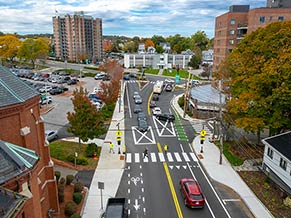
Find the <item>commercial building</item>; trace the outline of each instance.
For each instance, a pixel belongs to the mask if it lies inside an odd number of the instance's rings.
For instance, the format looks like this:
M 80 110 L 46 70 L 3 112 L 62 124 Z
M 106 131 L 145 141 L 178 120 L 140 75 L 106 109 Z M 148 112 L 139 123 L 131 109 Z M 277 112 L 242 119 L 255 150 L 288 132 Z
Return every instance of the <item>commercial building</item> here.
M 187 68 L 192 56 L 191 54 L 170 54 L 166 53 L 160 54 L 140 54 L 134 53 L 136 54 L 124 54 L 124 67 L 126 68 L 143 67 L 155 69 L 167 69 L 175 67 L 180 67 L 178 68 L 183 69 Z
M 12 217 L 21 218 L 25 217 L 34 218 L 47 218 L 49 211 L 59 212 L 59 208 L 57 190 L 57 184 L 54 175 L 53 163 L 50 158 L 49 147 L 45 139 L 44 124 L 40 112 L 39 102 L 40 98 L 39 93 L 30 87 L 7 69 L 0 65 L 0 76 L 1 80 L 0 87 L 0 125 L 1 127 L 0 136 L 0 202 L 1 212 L 7 212 L 4 217 Z M 9 194 L 1 194 L 2 189 Z M 9 204 L 5 204 L 7 200 L 11 200 Z M 10 212 L 13 216 L 5 216 Z
M 228 12 L 216 18 L 215 27 L 214 46 L 213 67 L 213 71 L 217 71 L 219 64 L 226 59 L 227 55 L 231 52 L 244 37 L 245 35 L 250 33 L 256 30 L 260 27 L 263 27 L 272 22 L 288 20 L 291 20 L 291 4 L 289 0 L 267 0 L 266 7 L 250 9 L 250 5 L 231 5 Z
M 97 18 L 95 19 L 91 16 L 84 15 L 84 12 L 75 12 L 74 15 L 57 15 L 53 17 L 53 25 L 55 48 L 56 58 L 73 62 L 78 62 L 88 60 L 91 62 L 94 62 L 102 60 L 103 47 L 102 38 L 102 18 Z

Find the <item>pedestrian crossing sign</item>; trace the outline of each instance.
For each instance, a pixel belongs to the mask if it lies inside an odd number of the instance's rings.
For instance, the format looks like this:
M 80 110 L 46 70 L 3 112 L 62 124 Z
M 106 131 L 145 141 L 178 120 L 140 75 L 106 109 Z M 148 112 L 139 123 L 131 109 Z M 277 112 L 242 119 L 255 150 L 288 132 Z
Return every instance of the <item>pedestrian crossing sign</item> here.
M 200 134 L 201 136 L 205 136 L 206 135 L 206 131 L 204 129 L 202 130 L 201 130 Z
M 117 132 L 116 130 L 116 135 L 117 137 L 121 137 L 122 133 L 119 129 Z

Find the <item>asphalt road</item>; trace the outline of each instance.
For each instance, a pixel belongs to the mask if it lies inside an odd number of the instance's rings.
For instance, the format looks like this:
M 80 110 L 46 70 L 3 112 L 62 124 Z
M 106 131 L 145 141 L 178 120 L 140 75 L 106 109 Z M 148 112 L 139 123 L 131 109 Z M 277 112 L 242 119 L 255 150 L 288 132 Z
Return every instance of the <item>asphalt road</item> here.
M 194 132 L 189 122 L 183 121 L 176 118 L 175 122 L 169 123 L 155 119 L 149 112 L 148 107 L 148 101 L 153 89 L 153 83 L 149 83 L 145 86 L 141 87 L 134 81 L 127 81 L 125 100 L 126 111 L 125 120 L 125 137 L 127 149 L 127 165 L 118 190 L 117 196 L 126 197 L 128 201 L 129 217 L 157 217 L 161 218 L 180 217 L 250 217 L 248 213 L 241 209 L 240 204 L 233 203 L 227 205 L 221 198 L 231 196 L 227 189 L 222 186 L 214 185 L 202 168 L 199 164 L 195 155 L 189 145 L 189 139 L 193 140 Z M 202 209 L 190 209 L 184 206 L 184 202 L 179 189 L 179 180 L 182 178 L 195 178 L 200 184 L 207 201 L 206 206 Z M 137 130 L 137 115 L 132 112 L 134 107 L 133 94 L 134 91 L 138 91 L 143 99 L 142 108 L 147 115 L 149 130 L 143 134 Z M 170 101 L 174 94 L 178 94 L 182 91 L 176 91 L 172 92 L 164 92 L 160 95 L 160 99 L 156 104 L 165 112 L 175 112 L 170 107 Z M 166 143 L 169 147 L 169 154 L 160 153 Z M 149 152 L 149 158 L 143 159 L 143 152 L 146 146 Z M 149 80 L 156 80 L 162 78 L 156 77 L 150 77 Z M 162 158 L 166 158 L 166 162 L 162 162 Z

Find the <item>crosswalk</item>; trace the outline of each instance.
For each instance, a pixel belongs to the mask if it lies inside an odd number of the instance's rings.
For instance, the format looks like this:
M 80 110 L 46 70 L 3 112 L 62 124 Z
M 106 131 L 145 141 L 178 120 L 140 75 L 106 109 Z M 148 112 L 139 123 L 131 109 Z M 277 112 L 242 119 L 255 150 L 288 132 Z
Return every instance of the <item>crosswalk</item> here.
M 143 163 L 149 162 L 156 163 L 161 162 L 166 162 L 171 163 L 175 162 L 176 163 L 180 163 L 184 161 L 187 162 L 198 162 L 196 155 L 192 152 L 188 153 L 184 152 L 168 152 L 165 154 L 160 152 L 158 153 L 150 152 L 147 157 L 143 157 L 143 153 L 126 153 L 126 163 L 138 163 L 145 162 Z
M 127 81 L 124 82 L 128 83 L 137 83 L 139 81 L 135 80 L 131 80 Z M 149 83 L 153 84 L 157 83 L 154 81 L 148 81 Z

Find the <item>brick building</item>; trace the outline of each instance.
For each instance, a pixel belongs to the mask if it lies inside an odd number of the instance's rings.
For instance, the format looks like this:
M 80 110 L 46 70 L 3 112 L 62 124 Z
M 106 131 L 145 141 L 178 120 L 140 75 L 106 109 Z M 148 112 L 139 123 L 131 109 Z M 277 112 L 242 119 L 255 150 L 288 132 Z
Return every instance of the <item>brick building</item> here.
M 213 66 L 213 72 L 217 71 L 219 65 L 244 37 L 245 35 L 250 33 L 256 30 L 260 27 L 263 27 L 272 22 L 288 20 L 291 20 L 291 3 L 287 0 L 267 0 L 267 7 L 258 8 L 250 9 L 250 5 L 231 5 L 228 12 L 217 17 L 215 23 L 214 49 Z
M 83 61 L 87 59 L 94 62 L 102 60 L 103 45 L 102 42 L 102 19 L 98 18 L 94 19 L 93 17 L 85 15 L 83 12 L 75 12 L 74 15 L 65 14 L 67 15 L 58 15 L 53 17 L 53 24 L 54 38 L 56 57 L 63 60 L 67 60 L 72 62 L 76 62 Z
M 44 125 L 40 113 L 39 103 L 40 97 L 39 93 L 30 87 L 4 67 L 0 66 L 0 129 L 1 150 L 6 147 L 2 144 L 6 144 L 22 147 L 25 152 L 30 153 L 30 157 L 29 161 L 24 158 L 23 162 L 27 161 L 31 165 L 24 165 L 16 158 L 9 159 L 17 165 L 12 169 L 20 168 L 18 173 L 14 173 L 11 177 L 4 174 L 10 172 L 5 170 L 5 161 L 0 161 L 0 171 L 5 178 L 0 185 L 4 188 L 8 189 L 14 192 L 25 196 L 25 200 L 22 211 L 21 218 L 27 217 L 32 218 L 46 218 L 49 210 L 52 209 L 57 212 L 59 211 L 57 192 L 57 186 L 54 174 L 53 165 L 50 157 L 48 144 L 46 142 L 44 132 Z M 10 157 L 6 153 L 2 153 L 6 157 Z

